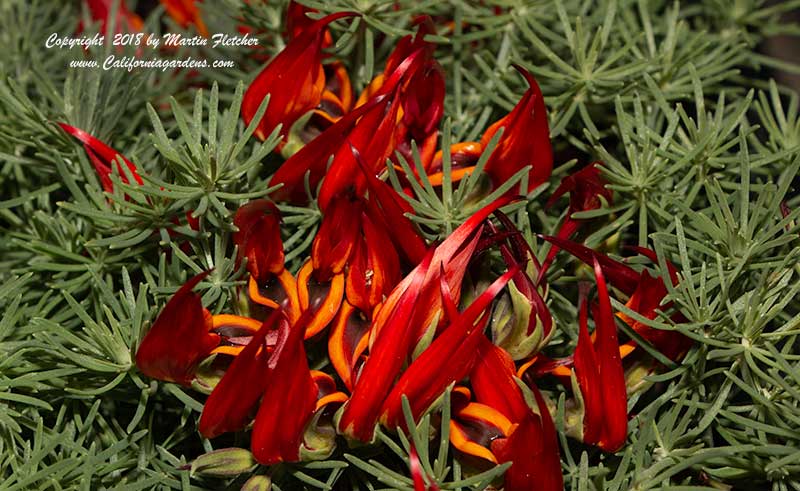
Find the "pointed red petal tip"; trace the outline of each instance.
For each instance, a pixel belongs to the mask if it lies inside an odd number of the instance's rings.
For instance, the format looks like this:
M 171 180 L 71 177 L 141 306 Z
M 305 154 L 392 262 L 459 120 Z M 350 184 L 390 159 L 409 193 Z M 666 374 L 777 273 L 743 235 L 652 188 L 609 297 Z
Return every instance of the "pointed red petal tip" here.
M 207 271 L 197 275 L 184 284 L 173 296 L 164 308 L 140 344 L 136 354 L 136 365 L 144 375 L 152 378 L 189 385 L 194 377 L 197 366 L 220 343 L 219 335 L 208 332 L 212 327 L 211 316 L 203 307 L 199 296 L 192 292 L 193 288 L 211 272 Z
M 280 231 L 281 218 L 279 209 L 271 201 L 264 199 L 258 199 L 250 202 L 239 208 L 234 217 L 234 224 L 240 230 L 234 234 L 234 242 L 239 247 L 238 251 L 239 259 L 247 258 L 247 268 L 251 275 L 259 282 L 263 282 L 271 275 L 278 275 L 284 269 L 284 254 Z
M 61 122 L 56 122 L 63 130 L 83 143 L 89 157 L 98 173 L 105 190 L 108 192 L 113 192 L 112 182 L 109 177 L 111 173 L 111 165 L 116 164 L 122 182 L 129 183 L 127 175 L 119 165 L 116 157 L 120 157 L 126 165 L 133 176 L 137 184 L 142 185 L 143 181 L 139 174 L 136 166 L 124 156 L 100 140 L 80 129 Z
M 290 128 L 298 118 L 319 105 L 325 86 L 325 76 L 322 65 L 323 54 L 322 49 L 326 25 L 338 19 L 360 15 L 353 12 L 339 12 L 320 19 L 301 31 L 259 74 L 248 88 L 242 102 L 242 118 L 249 125 L 265 97 L 269 94 L 270 98 L 266 111 L 254 134 L 263 141 L 276 126 L 281 125 L 281 135 L 286 136 Z
M 498 438 L 492 442 L 491 447 L 499 462 L 514 462 L 504 477 L 504 491 L 529 491 L 533 482 L 537 483 L 536 489 L 543 491 L 563 491 L 563 481 L 557 436 L 547 405 L 536 387 L 531 387 L 537 402 L 539 415 L 529 410 L 524 418 L 512 431 L 508 438 Z
M 305 427 L 313 415 L 317 399 L 318 389 L 310 371 L 303 342 L 305 331 L 311 316 L 307 312 L 292 326 L 286 320 L 280 324 L 277 343 L 267 365 L 267 370 L 262 375 L 268 382 L 263 393 L 260 407 L 256 416 L 252 436 L 252 452 L 257 461 L 265 466 L 283 462 L 297 462 L 300 458 L 300 451 Z
M 528 192 L 548 180 L 552 172 L 553 160 L 546 109 L 541 91 L 533 76 L 522 67 L 516 66 L 530 86 L 511 112 L 490 126 L 482 136 L 481 143 L 485 149 L 493 136 L 501 127 L 505 128 L 501 138 L 485 166 L 485 172 L 489 174 L 495 187 L 500 186 L 525 166 L 531 166 L 528 178 Z
M 595 209 L 601 206 L 600 196 L 611 204 L 613 200 L 613 191 L 606 187 L 608 183 L 602 176 L 600 168 L 604 164 L 600 162 L 594 162 L 589 165 L 570 175 L 563 178 L 559 186 L 553 193 L 547 202 L 546 207 L 552 206 L 556 200 L 568 192 L 570 193 L 570 213 Z
M 624 374 L 620 357 L 616 328 L 607 287 L 600 263 L 595 259 L 594 268 L 598 291 L 598 306 L 594 344 L 590 339 L 587 327 L 587 310 L 585 298 L 581 300 L 579 341 L 575 353 L 575 371 L 584 401 L 584 418 L 583 441 L 589 444 L 596 444 L 605 451 L 614 452 L 624 445 L 627 435 L 627 395 Z

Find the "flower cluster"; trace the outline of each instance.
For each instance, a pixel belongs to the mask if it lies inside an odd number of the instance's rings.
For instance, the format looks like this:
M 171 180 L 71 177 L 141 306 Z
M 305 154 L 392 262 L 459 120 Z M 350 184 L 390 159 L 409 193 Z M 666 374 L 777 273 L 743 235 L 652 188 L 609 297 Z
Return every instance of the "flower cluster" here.
M 238 258 L 249 274 L 237 313 L 212 315 L 193 291 L 210 273 L 193 276 L 167 303 L 137 349 L 136 364 L 147 377 L 194 387 L 209 394 L 199 421 L 199 433 L 208 438 L 249 429 L 254 458 L 263 465 L 328 458 L 342 441 L 373 442 L 377 426 L 390 431 L 407 431 L 402 402 L 406 399 L 415 420 L 436 409 L 444 392 L 451 391 L 450 441 L 466 468 L 478 470 L 512 461 L 502 484 L 507 491 L 563 487 L 554 404 L 540 382 L 565 384 L 572 394 L 563 423 L 568 434 L 610 453 L 622 448 L 628 435 L 628 392 L 642 388 L 625 370 L 635 366 L 658 367 L 636 344 L 640 337 L 672 360 L 680 359 L 689 347 L 689 340 L 677 332 L 652 329 L 645 321 L 669 309 L 665 279 L 613 259 L 572 240 L 589 220 L 572 216 L 611 204 L 614 198 L 603 177 L 603 163 L 593 163 L 562 180 L 546 205 L 553 206 L 568 192 L 569 207 L 555 235 L 545 237 L 550 251 L 535 252 L 501 208 L 520 198 L 511 191 L 473 214 L 440 243 L 429 243 L 409 216 L 413 211 L 397 186 L 387 184 L 386 173 L 417 150 L 426 179 L 435 186 L 472 174 L 481 155 L 491 150 L 483 168 L 493 189 L 527 168 L 527 193 L 551 179 L 553 157 L 544 98 L 532 74 L 517 66 L 529 87 L 512 111 L 489 127 L 478 142 L 460 142 L 450 147 L 450 176 L 444 176 L 443 152 L 436 151 L 444 109 L 445 77 L 426 36 L 437 31 L 431 18 L 418 19 L 415 33 L 399 40 L 383 69 L 356 97 L 345 64 L 330 54 L 334 41 L 328 25 L 355 17 L 355 13 L 339 13 L 312 20 L 306 7 L 290 4 L 286 47 L 256 76 L 245 95 L 241 111 L 246 125 L 258 117 L 256 136 L 263 140 L 279 126 L 283 161 L 269 183 L 279 186 L 269 197 L 243 204 L 233 219 Z M 578 335 L 573 354 L 553 360 L 543 352 L 558 328 L 549 310 L 547 273 L 561 250 L 588 264 L 592 278 L 579 280 Z M 295 272 L 287 269 L 281 235 L 281 213 L 276 203 L 318 207 L 323 217 L 305 263 Z M 135 165 L 102 142 L 79 129 L 61 123 L 63 129 L 83 143 L 106 191 L 113 192 L 112 168 L 126 184 L 143 183 Z M 189 2 L 163 2 L 179 23 L 205 28 Z M 436 488 L 422 472 L 413 446 L 409 461 L 416 489 Z M 306 350 L 327 350 L 327 362 L 312 370 Z M 638 339 L 620 339 L 616 321 L 627 324 Z M 613 311 L 612 292 L 634 315 Z M 654 252 L 638 247 L 634 251 L 657 263 Z M 401 175 L 401 187 L 424 176 Z M 487 143 L 503 130 L 493 149 Z M 668 265 L 672 284 L 679 279 Z M 590 310 L 596 327 L 589 332 Z M 266 111 L 258 112 L 269 95 Z

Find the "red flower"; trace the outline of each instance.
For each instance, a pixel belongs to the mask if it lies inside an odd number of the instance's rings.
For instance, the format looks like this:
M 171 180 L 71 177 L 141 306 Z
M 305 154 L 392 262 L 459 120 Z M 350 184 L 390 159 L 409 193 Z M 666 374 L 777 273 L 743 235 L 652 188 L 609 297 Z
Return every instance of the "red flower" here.
M 515 65 L 516 69 L 524 76 L 529 85 L 528 89 L 511 112 L 491 125 L 484 133 L 480 142 L 466 142 L 453 145 L 450 149 L 454 181 L 460 179 L 474 170 L 474 165 L 496 132 L 502 127 L 504 131 L 486 164 L 484 170 L 490 177 L 495 188 L 499 187 L 524 167 L 530 165 L 531 169 L 528 176 L 528 192 L 548 180 L 552 172 L 553 158 L 546 111 L 541 91 L 533 76 L 527 70 Z M 434 184 L 441 183 L 442 177 L 441 151 L 434 157 L 429 177 Z
M 136 364 L 140 371 L 148 377 L 189 385 L 193 379 L 197 366 L 220 344 L 220 336 L 210 331 L 214 328 L 212 317 L 208 311 L 204 309 L 198 295 L 192 293 L 192 289 L 210 273 L 206 272 L 197 275 L 182 286 L 168 302 L 140 344 L 136 354 Z
M 531 489 L 531 483 L 536 481 L 538 490 L 547 491 L 563 491 L 563 483 L 556 431 L 546 405 L 537 388 L 532 388 L 537 404 L 538 414 L 531 411 L 511 430 L 507 438 L 499 438 L 491 442 L 492 451 L 497 457 L 498 462 L 514 462 L 504 476 L 504 491 L 526 491 Z
M 414 419 L 418 419 L 422 414 L 446 389 L 450 384 L 467 376 L 478 359 L 479 351 L 483 343 L 489 343 L 484 334 L 484 328 L 488 322 L 491 303 L 517 271 L 514 267 L 496 280 L 461 313 L 454 313 L 449 324 L 433 342 L 409 365 L 383 403 L 381 422 L 390 429 L 405 424 L 402 409 L 402 395 L 408 397 Z
M 269 94 L 271 99 L 255 133 L 258 138 L 264 140 L 273 129 L 281 124 L 281 135 L 286 136 L 296 120 L 319 105 L 326 82 L 322 62 L 323 57 L 322 48 L 327 25 L 337 19 L 357 15 L 349 12 L 340 12 L 323 18 L 300 32 L 261 72 L 252 83 L 246 92 L 242 104 L 242 115 L 246 124 L 250 124 L 263 100 Z
M 604 254 L 598 253 L 578 243 L 556 237 L 543 236 L 544 239 L 565 250 L 585 263 L 590 264 L 597 260 L 604 274 L 613 286 L 629 296 L 625 306 L 650 320 L 656 319 L 659 310 L 664 311 L 671 307 L 671 302 L 663 303 L 668 292 L 661 277 L 652 277 L 645 269 L 639 274 L 627 265 L 612 259 Z M 620 312 L 616 314 L 638 333 L 650 342 L 667 357 L 677 361 L 688 350 L 692 343 L 690 339 L 676 331 L 655 329 Z M 658 261 L 654 251 L 640 247 L 631 248 L 653 261 Z M 678 282 L 677 272 L 672 264 L 667 261 L 667 267 L 673 286 Z M 674 322 L 685 322 L 683 316 L 678 312 L 671 317 Z M 627 349 L 625 354 L 631 352 Z
M 234 225 L 240 230 L 234 234 L 234 241 L 238 248 L 239 259 L 247 258 L 247 268 L 253 278 L 258 282 L 264 282 L 272 275 L 278 275 L 284 270 L 284 254 L 280 231 L 281 218 L 279 209 L 271 202 L 265 199 L 258 199 L 250 202 L 238 209 L 234 217 Z
M 588 444 L 595 444 L 605 451 L 614 452 L 624 445 L 627 434 L 627 397 L 625 380 L 620 355 L 616 329 L 606 284 L 600 264 L 595 259 L 594 268 L 598 291 L 599 306 L 596 318 L 596 331 L 594 343 L 590 338 L 587 325 L 587 308 L 585 297 L 581 300 L 579 320 L 579 338 L 575 353 L 575 374 L 580 388 L 583 405 L 583 417 L 582 440 Z
M 508 491 L 529 490 L 531 482 L 536 482 L 539 489 L 552 491 L 564 489 L 556 433 L 548 408 L 536 387 L 531 387 L 537 403 L 535 413 L 527 404 L 515 376 L 514 363 L 506 352 L 483 338 L 478 361 L 469 376 L 476 402 L 463 403 L 460 394 L 454 394 L 454 417 L 451 421 L 451 443 L 462 452 L 496 463 L 514 461 L 505 475 L 504 489 Z
M 305 430 L 315 413 L 329 404 L 344 402 L 344 395 L 335 391 L 335 385 L 328 375 L 310 372 L 303 342 L 308 315 L 292 325 L 282 311 L 275 310 L 231 365 L 207 400 L 199 424 L 200 432 L 209 439 L 226 432 L 240 430 L 249 422 L 254 407 L 261 401 L 256 415 L 251 442 L 253 455 L 263 465 L 299 461 Z
M 83 143 L 86 152 L 97 172 L 104 190 L 109 193 L 113 192 L 113 183 L 110 177 L 112 170 L 111 166 L 116 164 L 121 181 L 127 184 L 129 183 L 127 175 L 119 163 L 118 158 L 121 158 L 127 167 L 137 184 L 142 185 L 143 181 L 139 175 L 136 166 L 121 154 L 116 151 L 101 141 L 82 130 L 63 123 L 57 123 L 62 129 Z
M 366 179 L 355 156 L 359 155 L 365 169 L 374 174 L 380 170 L 396 147 L 399 84 L 408 76 L 418 69 L 421 59 L 418 51 L 400 64 L 375 97 L 346 114 L 286 160 L 271 179 L 270 185 L 284 184 L 271 195 L 276 200 L 286 200 L 298 204 L 306 203 L 309 198 L 306 193 L 305 182 L 307 173 L 311 190 L 315 190 L 324 176 L 325 178 L 318 194 L 319 207 L 324 211 L 333 197 L 354 189 L 356 196 L 363 196 L 366 186 Z
M 446 290 L 452 292 L 453 299 L 458 299 L 461 281 L 479 240 L 483 222 L 493 210 L 505 204 L 508 200 L 498 200 L 476 213 L 437 247 L 404 279 L 395 288 L 373 318 L 369 356 L 358 377 L 350 400 L 345 408 L 339 423 L 339 428 L 343 433 L 360 440 L 369 441 L 373 434 L 375 424 L 381 416 L 391 424 L 396 423 L 396 405 L 384 406 L 384 402 L 403 366 L 422 336 L 438 315 L 441 320 L 443 301 L 439 291 L 443 283 L 447 284 Z M 463 339 L 473 332 L 471 328 L 462 326 L 452 330 L 446 339 L 453 338 Z M 452 303 L 446 309 L 450 315 L 451 329 L 457 321 Z M 419 405 L 423 405 L 429 395 L 422 386 L 419 396 Z M 454 348 L 443 340 L 437 349 L 443 352 Z M 481 316 L 469 310 L 473 321 Z M 442 372 L 443 381 L 452 376 Z M 350 359 L 356 360 L 361 353 L 355 353 Z M 422 367 L 429 361 L 417 365 Z
M 160 0 L 160 3 L 165 7 L 166 11 L 171 18 L 183 28 L 186 28 L 192 24 L 196 25 L 198 33 L 205 38 L 209 36 L 207 28 L 201 17 L 196 0 Z
M 372 94 L 379 92 L 383 87 L 384 83 L 402 62 L 417 52 L 421 51 L 422 63 L 419 69 L 409 76 L 399 95 L 401 107 L 397 124 L 397 149 L 408 162 L 412 162 L 412 141 L 417 144 L 424 167 L 428 167 L 435 151 L 438 137 L 438 127 L 444 112 L 445 81 L 442 67 L 433 57 L 436 45 L 423 39 L 426 35 L 435 33 L 435 28 L 430 16 L 423 16 L 415 22 L 419 26 L 416 35 L 408 35 L 400 39 L 388 59 L 383 73 L 374 78 L 358 100 L 361 104 Z
M 495 188 L 502 185 L 514 174 L 527 165 L 532 165 L 528 179 L 528 191 L 532 190 L 549 179 L 552 170 L 553 158 L 549 135 L 549 129 L 546 110 L 542 93 L 534 77 L 525 69 L 515 66 L 527 81 L 529 88 L 511 112 L 490 126 L 484 133 L 481 139 L 481 144 L 485 148 L 496 132 L 502 127 L 504 132 L 486 164 L 484 171 L 490 175 Z
M 302 319 L 292 327 L 288 322 L 282 322 L 279 328 L 277 343 L 267 365 L 267 369 L 261 376 L 268 380 L 254 424 L 252 436 L 252 450 L 256 459 L 265 466 L 283 461 L 290 462 L 298 461 L 300 456 L 300 448 L 303 438 L 303 431 L 313 415 L 317 400 L 318 390 L 310 372 L 303 342 L 305 331 L 305 325 Z

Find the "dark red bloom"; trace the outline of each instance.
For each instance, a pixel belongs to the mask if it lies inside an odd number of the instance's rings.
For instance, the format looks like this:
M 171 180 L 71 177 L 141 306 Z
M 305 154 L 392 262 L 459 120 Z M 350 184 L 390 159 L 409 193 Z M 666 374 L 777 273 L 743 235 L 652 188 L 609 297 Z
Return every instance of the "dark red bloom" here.
M 515 66 L 527 81 L 529 88 L 511 112 L 490 126 L 483 134 L 481 144 L 485 148 L 496 132 L 502 127 L 504 131 L 495 149 L 487 162 L 484 170 L 490 176 L 495 187 L 502 185 L 518 171 L 528 165 L 532 166 L 528 176 L 528 192 L 548 180 L 552 171 L 553 157 L 546 110 L 542 93 L 534 77 L 525 69 Z
M 197 4 L 199 0 L 160 0 L 160 2 L 165 8 L 168 15 L 178 24 L 183 28 L 187 28 L 190 25 L 194 24 L 197 28 L 197 32 L 204 37 L 208 37 L 209 34 L 206 26 L 201 17 Z
M 386 427 L 393 428 L 405 423 L 402 410 L 402 396 L 407 396 L 415 421 L 443 393 L 450 384 L 463 378 L 468 375 L 477 361 L 482 343 L 489 343 L 483 332 L 489 318 L 489 310 L 491 303 L 517 271 L 516 268 L 510 270 L 496 280 L 468 306 L 464 312 L 453 316 L 450 323 L 434 341 L 409 365 L 385 400 L 383 406 L 381 421 Z
M 412 162 L 412 142 L 416 142 L 424 168 L 429 166 L 434 154 L 438 137 L 438 127 L 444 112 L 445 81 L 443 68 L 434 58 L 435 45 L 424 39 L 426 35 L 436 33 L 431 17 L 425 16 L 416 21 L 418 28 L 416 34 L 406 36 L 400 39 L 388 59 L 383 73 L 375 78 L 362 96 L 379 90 L 385 81 L 402 62 L 416 52 L 421 52 L 422 62 L 420 68 L 411 74 L 400 93 L 401 116 L 398 122 L 397 149 L 408 162 Z
M 671 302 L 664 302 L 667 290 L 661 277 L 653 277 L 644 269 L 640 274 L 627 265 L 612 259 L 606 255 L 594 251 L 581 244 L 568 240 L 555 237 L 543 236 L 544 239 L 565 250 L 585 263 L 592 264 L 596 259 L 601 267 L 603 274 L 613 286 L 629 296 L 625 306 L 651 321 L 658 316 L 658 311 L 664 311 L 671 307 Z M 692 344 L 691 340 L 677 331 L 655 329 L 620 312 L 617 315 L 667 357 L 673 360 L 678 360 Z M 640 247 L 631 248 L 653 261 L 658 261 L 654 251 Z M 677 272 L 672 264 L 667 261 L 667 267 L 671 282 L 674 286 L 678 281 Z M 686 321 L 680 313 L 675 313 L 671 319 L 676 322 Z
M 303 433 L 314 412 L 317 400 L 318 390 L 310 371 L 303 342 L 306 329 L 304 318 L 292 326 L 287 322 L 282 322 L 279 328 L 277 343 L 267 365 L 267 369 L 262 376 L 268 379 L 254 424 L 251 443 L 253 454 L 260 463 L 269 465 L 284 461 L 294 462 L 299 460 Z
M 454 393 L 455 416 L 451 423 L 451 442 L 462 452 L 496 463 L 514 462 L 504 476 L 504 489 L 511 491 L 524 491 L 530 489 L 530 483 L 537 482 L 537 489 L 552 491 L 563 489 L 563 484 L 556 432 L 547 405 L 536 387 L 530 387 L 538 404 L 535 411 L 528 406 L 516 379 L 514 363 L 506 352 L 484 338 L 481 344 L 478 360 L 469 376 L 473 388 L 475 401 L 464 405 Z
M 398 96 L 400 83 L 418 69 L 421 61 L 419 51 L 402 62 L 383 85 L 378 94 L 349 112 L 287 159 L 273 176 L 269 185 L 284 184 L 271 195 L 276 200 L 285 200 L 299 204 L 306 203 L 309 198 L 306 193 L 305 182 L 307 173 L 312 193 L 319 185 L 320 181 L 325 177 L 318 194 L 319 207 L 324 211 L 333 197 L 352 191 L 358 196 L 363 196 L 366 188 L 366 179 L 360 166 L 374 174 L 380 171 L 395 148 L 397 139 Z M 357 154 L 362 163 L 356 161 Z
M 112 165 L 116 165 L 121 181 L 127 184 L 129 183 L 127 175 L 119 163 L 118 159 L 122 159 L 137 184 L 142 185 L 143 181 L 139 175 L 136 166 L 121 154 L 110 147 L 103 142 L 84 131 L 64 123 L 57 123 L 62 129 L 83 143 L 85 150 L 97 172 L 104 190 L 109 193 L 113 192 L 113 183 L 110 177 L 112 170 Z
M 199 296 L 192 292 L 193 288 L 210 273 L 204 272 L 187 281 L 173 296 L 161 312 L 153 325 L 139 345 L 136 355 L 136 365 L 143 374 L 149 377 L 190 386 L 198 365 L 204 359 L 220 344 L 220 335 L 210 332 L 213 327 L 212 315 L 202 306 Z
M 206 403 L 199 425 L 201 433 L 209 439 L 225 432 L 241 429 L 247 422 L 255 405 L 261 400 L 255 419 L 251 443 L 253 454 L 258 461 L 265 465 L 299 460 L 304 431 L 316 410 L 318 397 L 333 399 L 327 390 L 320 391 L 308 366 L 303 340 L 308 315 L 292 325 L 281 311 L 275 311 L 264 323 L 244 350 L 239 354 L 214 390 Z
M 279 209 L 271 202 L 265 199 L 258 199 L 250 202 L 238 209 L 234 217 L 234 224 L 239 230 L 234 235 L 234 241 L 238 248 L 239 259 L 247 258 L 247 269 L 257 282 L 264 282 L 272 275 L 279 275 L 284 268 L 284 254 L 280 231 L 281 218 Z
M 323 56 L 322 48 L 327 25 L 337 19 L 357 15 L 349 12 L 340 12 L 321 19 L 304 29 L 287 44 L 286 48 L 270 61 L 252 83 L 246 92 L 242 104 L 242 115 L 246 125 L 251 122 L 263 100 L 269 94 L 271 99 L 255 133 L 258 138 L 264 140 L 273 129 L 281 124 L 281 135 L 286 136 L 296 120 L 304 114 L 319 106 L 326 83 L 322 62 Z
M 504 128 L 503 133 L 486 164 L 484 170 L 490 177 L 494 188 L 501 186 L 520 170 L 530 164 L 531 169 L 528 175 L 528 191 L 532 190 L 549 179 L 552 171 L 553 159 L 546 109 L 541 91 L 534 77 L 527 70 L 515 65 L 516 69 L 523 75 L 528 83 L 529 88 L 511 112 L 491 125 L 484 133 L 480 142 L 463 142 L 452 145 L 450 149 L 452 170 L 451 180 L 456 181 L 473 172 L 476 163 L 498 130 Z M 429 178 L 434 185 L 442 182 L 442 161 L 443 155 L 440 150 L 435 156 L 429 169 Z
M 513 465 L 504 475 L 504 491 L 527 491 L 531 489 L 531 484 L 535 482 L 537 491 L 563 491 L 563 479 L 556 432 L 546 404 L 537 388 L 531 387 L 537 403 L 538 414 L 531 411 L 511 430 L 509 437 L 494 439 L 491 444 L 492 451 L 500 463 L 512 461 Z
M 205 438 L 213 438 L 227 432 L 240 430 L 250 421 L 252 412 L 269 381 L 265 375 L 268 371 L 268 364 L 275 345 L 275 336 L 272 336 L 271 343 L 267 342 L 267 336 L 276 328 L 276 323 L 285 321 L 280 318 L 280 311 L 276 310 L 265 320 L 246 346 L 236 357 L 205 403 L 199 423 L 199 431 Z
M 606 284 L 600 264 L 595 259 L 594 268 L 598 291 L 598 309 L 596 319 L 596 330 L 594 343 L 590 338 L 587 323 L 587 305 L 584 297 L 581 302 L 579 321 L 579 338 L 575 353 L 575 374 L 580 388 L 584 411 L 582 440 L 588 444 L 595 444 L 605 451 L 614 452 L 624 445 L 627 434 L 627 397 L 625 380 L 620 355 L 616 329 Z

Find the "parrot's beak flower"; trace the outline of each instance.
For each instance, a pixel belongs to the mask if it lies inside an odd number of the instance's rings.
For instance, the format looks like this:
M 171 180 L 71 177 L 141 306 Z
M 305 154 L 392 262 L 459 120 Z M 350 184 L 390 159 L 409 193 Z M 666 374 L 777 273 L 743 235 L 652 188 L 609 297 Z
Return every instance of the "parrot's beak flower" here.
M 503 134 L 488 161 L 484 170 L 490 176 L 495 187 L 500 186 L 525 166 L 531 166 L 528 177 L 528 192 L 547 181 L 552 171 L 553 157 L 546 110 L 542 93 L 534 77 L 525 69 L 515 66 L 525 79 L 529 87 L 512 111 L 489 127 L 482 136 L 481 143 L 484 148 L 500 128 L 504 128 Z
M 264 322 L 241 353 L 237 356 L 207 400 L 199 424 L 200 433 L 210 439 L 226 432 L 241 430 L 250 420 L 253 410 L 258 404 L 251 443 L 253 454 L 258 462 L 267 465 L 300 460 L 305 432 L 315 413 L 324 409 L 329 404 L 345 400 L 344 394 L 335 392 L 335 385 L 326 375 L 310 372 L 303 342 L 308 316 L 303 316 L 292 325 L 283 312 L 277 309 Z
M 199 363 L 211 354 L 220 343 L 220 336 L 210 331 L 214 328 L 211 314 L 203 308 L 200 297 L 192 292 L 193 288 L 208 275 L 207 271 L 196 276 L 184 284 L 168 302 L 140 344 L 136 354 L 136 365 L 143 374 L 149 377 L 190 386 Z
M 542 236 L 545 240 L 566 251 L 587 264 L 592 264 L 596 260 L 600 266 L 604 276 L 612 286 L 629 296 L 625 307 L 650 320 L 656 319 L 659 310 L 664 311 L 672 305 L 664 301 L 668 293 L 662 277 L 653 277 L 646 269 L 639 273 L 627 265 L 570 240 L 548 236 Z M 622 312 L 618 312 L 617 316 L 653 345 L 658 350 L 672 360 L 679 360 L 692 345 L 691 339 L 677 331 L 656 329 L 634 319 Z M 641 247 L 631 247 L 631 249 L 657 263 L 657 256 L 652 250 Z M 670 281 L 674 286 L 678 281 L 677 271 L 672 263 L 666 262 Z M 670 317 L 673 322 L 684 322 L 685 318 L 677 312 Z M 635 346 L 635 342 L 628 343 Z
M 375 425 L 379 419 L 392 428 L 401 421 L 401 395 L 408 395 L 415 414 L 419 414 L 454 381 L 468 373 L 474 360 L 478 341 L 487 320 L 483 315 L 489 303 L 511 277 L 508 272 L 461 314 L 456 311 L 457 291 L 481 234 L 483 221 L 497 208 L 505 204 L 508 200 L 499 200 L 479 211 L 437 247 L 429 251 L 420 264 L 397 285 L 373 318 L 369 355 L 354 385 L 353 393 L 339 421 L 340 431 L 354 438 L 368 442 L 372 437 Z M 409 367 L 392 392 L 393 386 L 403 367 L 428 329 L 437 329 L 437 320 L 448 316 L 449 324 Z M 441 370 L 427 371 L 451 360 L 447 354 L 458 350 L 462 342 L 464 351 L 458 353 L 458 362 Z M 440 296 L 440 288 L 447 293 Z M 435 381 L 430 383 L 429 377 L 435 377 Z M 426 372 L 422 378 L 418 377 L 421 372 Z
M 286 160 L 271 179 L 269 186 L 284 185 L 272 193 L 272 198 L 281 201 L 289 201 L 295 204 L 305 204 L 309 198 L 306 191 L 306 178 L 312 192 L 322 183 L 317 196 L 320 209 L 325 210 L 334 196 L 353 190 L 357 196 L 363 196 L 366 190 L 366 181 L 355 155 L 359 155 L 364 167 L 373 175 L 384 170 L 386 161 L 395 150 L 399 131 L 396 123 L 400 106 L 399 98 L 403 82 L 420 68 L 422 61 L 422 50 L 417 50 L 401 63 L 392 73 L 374 96 L 343 116 Z
M 477 161 L 497 132 L 503 127 L 503 132 L 485 165 L 484 170 L 491 179 L 493 187 L 497 188 L 526 166 L 532 166 L 527 176 L 528 188 L 524 192 L 529 192 L 548 180 L 551 174 L 553 165 L 553 154 L 550 140 L 549 127 L 543 95 L 534 77 L 526 69 L 515 65 L 516 69 L 523 75 L 529 87 L 511 112 L 487 128 L 479 142 L 463 142 L 452 145 L 450 151 L 453 173 L 451 177 L 453 181 L 459 180 L 473 171 Z M 440 184 L 442 180 L 442 164 L 443 152 L 439 151 L 434 157 L 429 173 L 429 179 L 434 184 Z
M 543 397 L 535 387 L 530 388 L 535 399 L 536 407 L 528 407 L 519 380 L 514 377 L 515 367 L 509 354 L 484 338 L 480 342 L 478 358 L 469 376 L 473 394 L 464 388 L 454 395 L 455 405 L 454 417 L 450 424 L 450 436 L 452 444 L 463 453 L 497 464 L 512 461 L 512 466 L 505 474 L 504 489 L 511 491 L 521 491 L 530 489 L 530 482 L 537 482 L 540 490 L 554 491 L 563 489 L 557 438 L 554 425 Z M 469 402 L 471 395 L 476 401 Z
M 295 122 L 306 113 L 317 108 L 320 104 L 326 83 L 324 70 L 322 65 L 323 55 L 323 45 L 327 25 L 338 19 L 357 15 L 353 13 L 343 12 L 324 17 L 301 31 L 297 36 L 291 39 L 287 45 L 259 74 L 246 91 L 242 104 L 242 115 L 246 124 L 250 124 L 263 100 L 269 95 L 270 99 L 265 113 L 258 125 L 255 135 L 263 141 L 276 126 L 281 125 L 281 135 L 285 137 Z

